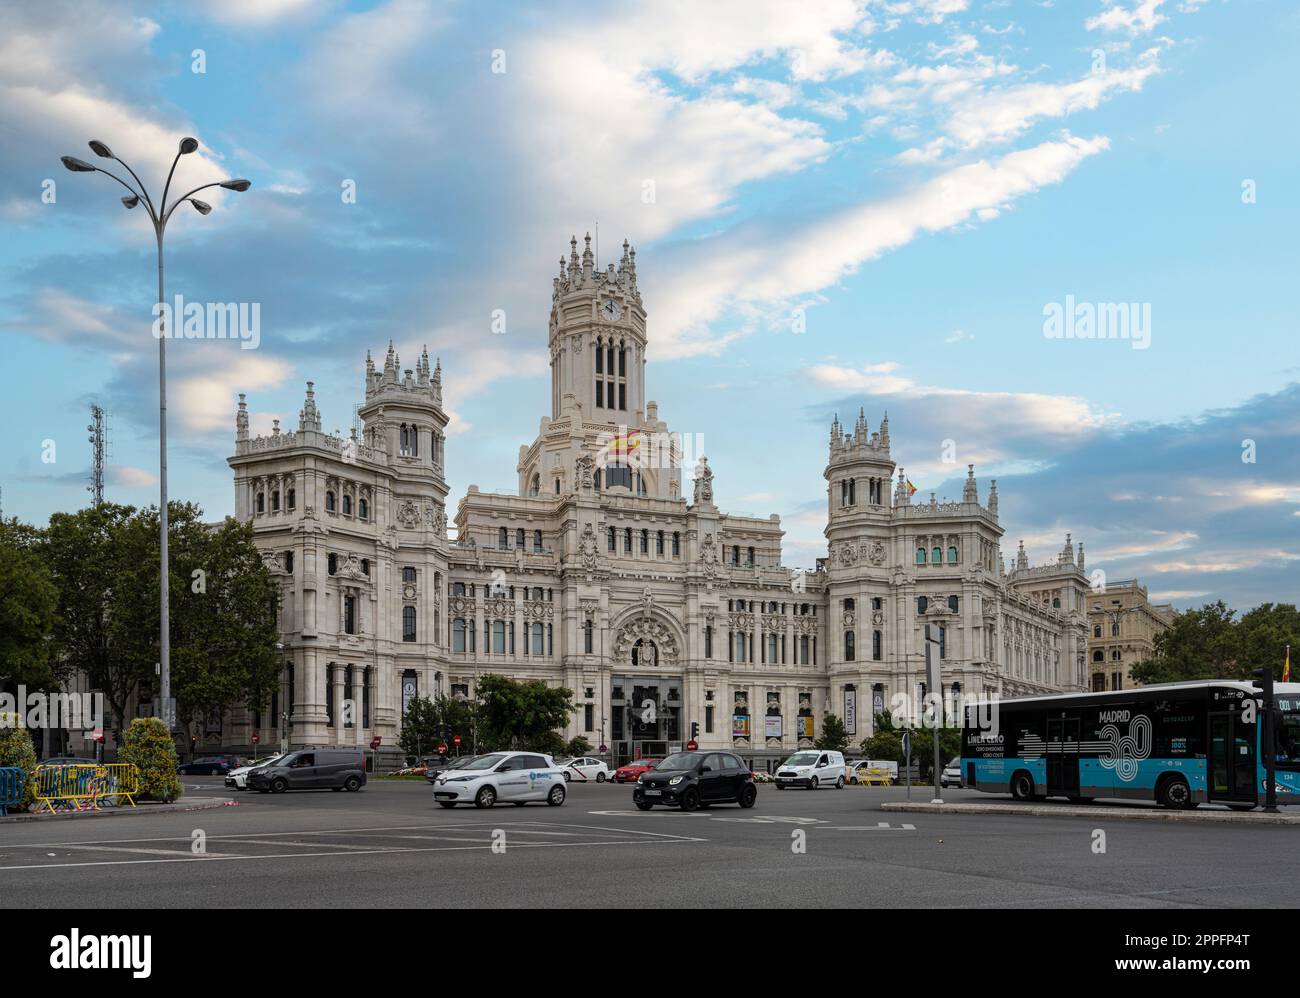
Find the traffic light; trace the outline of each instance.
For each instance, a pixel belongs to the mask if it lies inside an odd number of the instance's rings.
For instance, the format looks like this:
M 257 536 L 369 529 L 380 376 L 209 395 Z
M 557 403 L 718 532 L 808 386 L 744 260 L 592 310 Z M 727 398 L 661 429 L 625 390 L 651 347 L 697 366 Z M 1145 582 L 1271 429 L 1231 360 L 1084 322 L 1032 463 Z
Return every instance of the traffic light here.
M 692 721 L 690 727 L 690 740 L 697 741 L 699 733 L 699 726 L 698 722 Z

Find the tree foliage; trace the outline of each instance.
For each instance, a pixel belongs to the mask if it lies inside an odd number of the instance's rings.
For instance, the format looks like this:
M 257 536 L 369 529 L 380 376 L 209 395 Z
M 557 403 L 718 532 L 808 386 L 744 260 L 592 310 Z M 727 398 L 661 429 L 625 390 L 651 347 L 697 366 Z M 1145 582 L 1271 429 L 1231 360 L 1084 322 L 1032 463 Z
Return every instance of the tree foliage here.
M 558 730 L 567 725 L 571 713 L 578 709 L 572 703 L 573 690 L 549 686 L 541 680 L 517 680 L 489 673 L 479 678 L 476 688 L 477 698 L 478 741 L 480 750 L 527 750 L 556 754 L 563 752 L 564 742 Z
M 921 780 L 933 777 L 933 728 L 918 727 L 902 723 L 886 710 L 874 716 L 874 734 L 861 742 L 860 749 L 866 759 L 897 762 L 901 766 L 918 765 Z M 957 728 L 940 727 L 939 731 L 940 739 L 940 766 L 946 765 L 949 760 L 960 755 L 961 747 L 961 730 Z M 905 731 L 911 731 L 911 761 L 904 758 L 902 736 Z
M 30 731 L 26 728 L 19 725 L 20 720 L 19 715 L 12 713 L 0 714 L 0 767 L 19 767 L 23 772 L 23 792 L 20 804 L 21 809 L 27 809 L 34 800 L 35 774 L 37 759 Z
M 1300 614 L 1295 605 L 1264 603 L 1237 619 L 1235 614 L 1222 600 L 1177 614 L 1171 627 L 1155 637 L 1153 656 L 1133 666 L 1132 677 L 1136 682 L 1147 684 L 1205 679 L 1249 679 L 1254 669 L 1271 666 L 1280 679 L 1286 645 L 1290 645 L 1294 656 L 1300 645 Z
M 820 737 L 815 740 L 814 744 L 819 750 L 843 751 L 849 747 L 849 737 L 843 722 L 835 713 L 827 712 L 823 715 Z
M 58 593 L 42 552 L 39 531 L 12 519 L 0 522 L 0 687 L 23 684 L 29 687 L 48 689 L 56 683 L 55 663 L 49 638 L 55 626 Z
M 183 788 L 177 774 L 178 759 L 173 740 L 165 724 L 160 718 L 151 717 L 134 719 L 127 730 L 123 746 L 118 755 L 119 762 L 134 764 L 140 772 L 140 792 L 155 800 L 174 801 L 182 795 Z
M 437 751 L 437 746 L 445 740 L 451 753 L 454 735 L 460 735 L 462 740 L 461 749 L 466 751 L 472 742 L 472 715 L 470 706 L 465 700 L 441 694 L 431 698 L 416 697 L 412 699 L 403 718 L 399 746 L 404 754 L 417 758 Z

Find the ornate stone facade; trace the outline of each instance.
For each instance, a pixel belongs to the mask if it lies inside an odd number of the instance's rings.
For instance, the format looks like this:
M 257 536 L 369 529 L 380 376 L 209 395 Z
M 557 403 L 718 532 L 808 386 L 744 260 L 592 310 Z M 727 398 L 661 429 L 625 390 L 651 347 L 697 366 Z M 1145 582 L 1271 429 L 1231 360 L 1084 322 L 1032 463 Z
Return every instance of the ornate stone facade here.
M 589 243 L 580 255 L 575 238 L 555 280 L 549 326 L 552 402 L 533 442 L 519 448 L 517 494 L 487 493 L 472 485 L 456 507 L 452 540 L 447 519 L 441 372 L 426 355 L 404 373 L 391 344 L 381 370 L 367 356 L 360 430 L 345 438 L 323 433 L 310 384 L 297 431 L 251 438 L 243 395 L 236 418 L 236 515 L 253 522 L 257 542 L 283 586 L 284 678 L 272 704 L 232 714 L 222 735 L 227 746 L 246 746 L 255 726 L 263 743 L 396 743 L 404 702 L 414 695 L 472 695 L 477 677 L 490 672 L 543 680 L 572 689 L 578 710 L 565 736 L 584 735 L 619 759 L 665 752 L 686 741 L 696 723 L 700 746 L 734 748 L 762 766 L 811 741 L 826 710 L 847 719 L 855 743 L 870 734 L 873 712 L 921 684 L 925 624 L 942 628 L 944 690 L 1006 695 L 1082 688 L 1087 630 L 1082 554 L 1033 570 L 1026 560 L 1008 575 L 1002 566 L 996 483 L 982 505 L 972 467 L 960 502 L 913 503 L 905 475 L 891 460 L 888 417 L 871 433 L 861 412 L 851 433 L 834 420 L 825 472 L 828 492 L 827 554 L 810 573 L 782 565 L 781 520 L 725 514 L 714 503 L 719 485 L 704 455 L 693 455 L 645 396 L 646 315 L 637 285 L 635 252 L 625 243 L 620 263 L 598 271 Z M 683 462 L 695 480 L 683 490 Z

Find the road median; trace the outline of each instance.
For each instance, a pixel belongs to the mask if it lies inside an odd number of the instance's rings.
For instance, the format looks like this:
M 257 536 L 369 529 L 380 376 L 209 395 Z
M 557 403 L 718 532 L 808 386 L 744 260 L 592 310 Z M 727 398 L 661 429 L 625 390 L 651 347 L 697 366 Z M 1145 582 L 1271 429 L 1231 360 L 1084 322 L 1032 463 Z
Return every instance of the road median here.
M 1300 824 L 1300 814 L 1290 815 L 1284 811 L 1274 814 L 1259 811 L 1245 812 L 1194 809 L 1190 810 L 1174 810 L 1151 807 L 1033 804 L 989 802 L 969 803 L 887 802 L 880 805 L 882 811 L 955 815 L 1000 815 L 1102 819 L 1125 819 L 1201 823 L 1291 825 Z

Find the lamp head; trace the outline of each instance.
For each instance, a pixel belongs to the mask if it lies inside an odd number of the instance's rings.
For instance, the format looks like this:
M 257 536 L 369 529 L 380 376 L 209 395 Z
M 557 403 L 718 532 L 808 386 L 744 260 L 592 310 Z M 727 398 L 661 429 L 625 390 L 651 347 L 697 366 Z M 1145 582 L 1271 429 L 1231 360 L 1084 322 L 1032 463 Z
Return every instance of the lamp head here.
M 210 213 L 212 209 L 210 204 L 190 197 L 190 201 L 195 209 L 201 214 L 206 216 Z
M 140 200 L 138 196 L 134 195 L 127 196 L 123 196 L 121 199 L 122 204 L 128 209 L 132 209 L 138 205 Z
M 193 153 L 198 149 L 199 145 L 198 141 L 192 137 L 186 137 L 181 140 L 179 147 L 179 153 L 183 155 Z
M 251 186 L 251 181 L 242 178 L 228 180 L 221 182 L 219 186 L 226 189 L 238 192 L 243 192 L 248 190 Z
M 71 156 L 62 156 L 61 160 L 64 166 L 69 170 L 73 172 L 94 172 L 97 168 L 86 162 Z
M 102 158 L 114 158 L 112 152 L 106 144 L 98 140 L 91 140 L 88 144 L 91 149 L 98 156 Z

